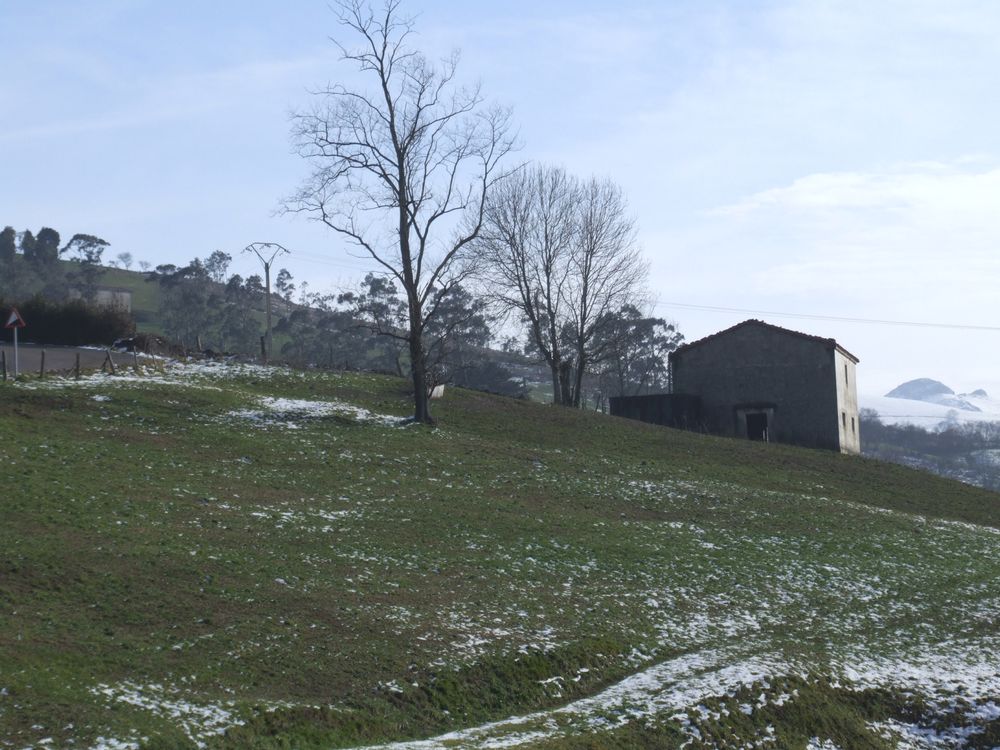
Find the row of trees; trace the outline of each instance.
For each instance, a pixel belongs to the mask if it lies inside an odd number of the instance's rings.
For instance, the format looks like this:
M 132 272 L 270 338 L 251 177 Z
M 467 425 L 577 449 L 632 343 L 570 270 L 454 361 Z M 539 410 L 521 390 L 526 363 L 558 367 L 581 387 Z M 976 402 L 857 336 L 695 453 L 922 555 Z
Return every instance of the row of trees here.
M 647 270 L 635 242 L 635 229 L 620 189 L 609 181 L 575 179 L 560 168 L 536 167 L 515 172 L 498 183 L 488 198 L 481 230 L 473 245 L 476 251 L 473 266 L 490 298 L 504 310 L 517 316 L 527 329 L 529 344 L 550 368 L 555 403 L 580 407 L 587 370 L 607 359 L 626 317 L 637 318 L 636 302 Z
M 959 422 L 956 413 L 949 413 L 948 417 L 935 426 L 923 427 L 911 424 L 887 424 L 881 421 L 876 411 L 862 408 L 860 415 L 862 450 L 864 455 L 884 460 L 925 469 L 941 475 L 994 490 L 1000 490 L 1000 422 Z
M 436 65 L 409 44 L 414 24 L 401 14 L 399 0 L 387 0 L 377 11 L 364 0 L 342 0 L 336 6 L 341 24 L 352 43 L 335 41 L 344 60 L 370 81 L 370 89 L 333 84 L 318 91 L 313 108 L 294 114 L 294 142 L 299 153 L 313 166 L 312 172 L 286 204 L 288 211 L 306 213 L 376 262 L 403 297 L 397 319 L 380 331 L 405 343 L 414 390 L 415 420 L 430 423 L 429 394 L 435 358 L 433 330 L 452 291 L 478 281 L 487 305 L 524 329 L 527 348 L 537 354 L 550 370 L 554 402 L 568 406 L 582 406 L 587 375 L 610 360 L 624 330 L 647 340 L 641 354 L 628 354 L 630 364 L 607 368 L 602 377 L 632 378 L 634 368 L 650 370 L 640 381 L 666 377 L 661 356 L 681 339 L 665 322 L 641 317 L 647 268 L 637 247 L 635 227 L 621 190 L 608 180 L 579 180 L 559 168 L 510 163 L 515 147 L 510 110 L 487 104 L 478 87 L 466 88 L 456 83 L 457 54 Z
M 273 330 L 280 342 L 280 357 L 295 364 L 393 372 L 401 375 L 410 364 L 405 332 L 407 306 L 392 281 L 381 275 L 369 274 L 357 289 L 336 295 L 309 294 L 304 288 L 297 303 L 292 300 L 295 287 L 291 273 L 281 268 L 276 281 L 277 322 Z M 148 281 L 160 285 L 160 320 L 165 333 L 187 348 L 200 348 L 253 355 L 259 348 L 266 291 L 260 276 L 227 275 L 232 256 L 217 250 L 205 259 L 195 258 L 185 266 L 161 265 L 149 274 Z M 511 383 L 511 373 L 485 354 L 494 334 L 484 303 L 459 285 L 434 298 L 439 311 L 425 331 L 429 384 L 451 383 L 513 395 L 523 394 L 523 384 Z
M 392 279 L 380 274 L 369 274 L 356 289 L 335 295 L 308 293 L 305 286 L 295 301 L 293 277 L 286 269 L 279 270 L 276 298 L 278 351 L 282 359 L 300 365 L 384 371 L 403 375 L 410 369 L 407 301 Z M 147 278 L 160 286 L 160 321 L 166 335 L 185 346 L 252 355 L 259 349 L 265 290 L 260 276 L 228 275 L 231 256 L 218 250 L 203 260 L 196 258 L 184 266 L 160 265 Z M 525 371 L 531 369 L 526 363 L 541 360 L 533 338 L 509 337 L 500 354 L 490 348 L 503 321 L 487 298 L 462 285 L 455 285 L 432 298 L 436 310 L 424 330 L 424 353 L 428 387 L 447 383 L 511 395 L 524 395 L 527 379 L 514 377 L 510 367 L 518 362 Z M 593 361 L 591 374 L 581 387 L 582 401 L 604 409 L 608 396 L 639 393 L 668 387 L 665 355 L 676 346 L 680 335 L 662 319 L 643 317 L 637 308 L 627 305 L 607 317 L 594 339 L 593 351 L 601 353 Z
M 96 236 L 82 233 L 74 234 L 65 244 L 61 243 L 60 233 L 49 227 L 42 227 L 36 234 L 29 230 L 19 232 L 7 225 L 0 233 L 0 297 L 11 299 L 27 299 L 34 296 L 42 296 L 59 302 L 74 294 L 88 301 L 94 300 L 103 271 L 103 256 L 110 243 Z M 118 262 L 127 267 L 132 265 L 132 256 L 128 252 L 117 255 Z M 60 260 L 70 260 L 71 264 L 63 264 Z
M 277 271 L 274 291 L 280 302 L 276 331 L 282 340 L 281 357 L 297 363 L 397 372 L 402 375 L 410 368 L 409 307 L 395 280 L 386 275 L 369 274 L 357 289 L 338 295 L 309 294 L 304 283 L 295 305 L 296 284 L 287 269 Z M 229 275 L 232 256 L 217 250 L 204 259 L 195 258 L 185 266 L 159 265 L 146 277 L 161 288 L 159 320 L 166 334 L 186 347 L 252 354 L 258 351 L 265 291 L 261 276 Z M 504 307 L 495 305 L 501 288 L 481 274 L 486 266 L 466 267 L 480 273 L 474 286 L 455 284 L 435 288 L 430 303 L 434 310 L 423 331 L 424 365 L 428 387 L 447 382 L 514 395 L 524 393 L 524 381 L 518 382 L 488 347 L 505 324 Z M 584 389 L 582 380 L 573 382 L 573 400 L 557 397 L 560 403 L 580 403 L 588 396 L 602 409 L 608 396 L 666 387 L 665 354 L 675 346 L 680 336 L 661 319 L 643 317 L 635 306 L 626 305 L 612 313 L 604 313 L 585 353 L 591 372 Z M 60 303 L 75 292 L 82 300 L 92 300 L 104 269 L 102 260 L 109 243 L 94 235 L 76 234 L 63 246 L 57 231 L 45 227 L 36 235 L 7 228 L 0 232 L 0 286 L 5 297 L 23 301 L 38 294 Z M 538 358 L 552 367 L 553 351 L 572 350 L 579 340 L 569 319 L 560 319 L 555 328 L 538 326 L 526 330 L 556 331 L 550 343 L 533 335 L 509 338 L 505 344 L 508 359 Z M 562 275 L 569 277 L 571 253 L 563 261 Z M 547 310 L 561 311 L 559 300 L 549 299 Z M 567 373 L 564 357 L 558 372 Z M 569 191 L 562 196 L 576 204 Z M 131 266 L 131 256 L 119 262 Z M 560 283 L 569 289 L 568 277 Z
M 521 350 L 538 357 L 547 367 L 556 404 L 582 407 L 588 383 L 598 382 L 596 399 L 634 387 L 663 387 L 667 377 L 663 356 L 682 339 L 665 321 L 641 315 L 647 269 L 636 242 L 636 228 L 621 190 L 609 180 L 576 178 L 560 168 L 511 163 L 516 144 L 509 109 L 488 105 L 479 88 L 457 84 L 457 54 L 436 65 L 410 45 L 413 23 L 400 13 L 399 0 L 388 0 L 376 11 L 364 0 L 339 0 L 339 19 L 353 46 L 336 41 L 344 59 L 372 83 L 369 89 L 332 84 L 319 91 L 313 107 L 294 115 L 294 144 L 313 171 L 285 204 L 288 212 L 301 212 L 322 223 L 377 264 L 384 275 L 368 277 L 361 290 L 321 301 L 312 312 L 288 308 L 279 325 L 288 336 L 288 355 L 318 358 L 316 347 L 325 344 L 332 364 L 336 339 L 349 340 L 346 332 L 360 325 L 369 336 L 351 350 L 364 353 L 365 364 L 392 360 L 397 371 L 407 366 L 413 383 L 415 419 L 430 423 L 429 394 L 436 382 L 459 380 L 467 353 L 482 349 L 496 324 L 519 328 Z M 166 331 L 190 345 L 201 336 L 222 349 L 253 350 L 261 328 L 253 312 L 263 291 L 259 276 L 226 278 L 229 255 L 218 253 L 183 267 L 159 266 L 151 277 L 163 288 Z M 28 265 L 51 263 L 59 241 L 48 239 L 21 251 Z M 81 265 L 96 266 L 107 243 L 78 234 Z M 275 280 L 279 294 L 290 297 L 294 288 L 286 271 Z
M 147 280 L 160 286 L 160 322 L 166 334 L 189 349 L 197 347 L 236 352 L 251 353 L 257 350 L 260 328 L 255 311 L 262 307 L 265 290 L 260 276 L 252 276 L 245 279 L 238 275 L 227 275 L 232 256 L 221 251 L 215 251 L 204 260 L 196 258 L 185 266 L 179 267 L 172 264 L 159 265 L 147 276 Z

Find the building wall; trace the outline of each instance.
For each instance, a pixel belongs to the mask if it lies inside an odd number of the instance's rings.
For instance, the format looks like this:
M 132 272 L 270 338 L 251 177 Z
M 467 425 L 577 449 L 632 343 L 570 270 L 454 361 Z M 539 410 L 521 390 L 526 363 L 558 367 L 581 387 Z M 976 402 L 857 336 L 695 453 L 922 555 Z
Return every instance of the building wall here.
M 757 325 L 747 325 L 675 352 L 671 359 L 675 393 L 697 395 L 702 400 L 702 417 L 709 432 L 736 437 L 747 437 L 747 414 L 767 414 L 767 440 L 837 450 L 841 450 L 840 400 L 834 351 L 827 343 Z
M 99 307 L 111 308 L 125 311 L 130 313 L 132 310 L 132 292 L 126 289 L 110 288 L 100 288 L 96 290 L 93 302 Z M 83 296 L 79 290 L 73 289 L 68 292 L 68 299 L 79 299 Z
M 860 420 L 856 382 L 856 365 L 852 360 L 839 351 L 835 351 L 834 355 L 837 378 L 837 409 L 840 416 L 839 429 L 841 450 L 847 453 L 860 454 Z
M 131 312 L 132 306 L 132 292 L 128 290 L 114 289 L 98 289 L 96 295 L 95 301 L 98 306 L 119 309 L 127 312 Z

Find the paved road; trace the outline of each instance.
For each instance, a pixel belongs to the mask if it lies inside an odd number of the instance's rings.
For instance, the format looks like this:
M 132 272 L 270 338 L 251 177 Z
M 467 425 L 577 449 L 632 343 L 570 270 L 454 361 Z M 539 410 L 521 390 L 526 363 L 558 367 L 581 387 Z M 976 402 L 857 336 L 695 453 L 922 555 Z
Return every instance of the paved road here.
M 39 374 L 41 363 L 41 352 L 45 350 L 45 372 L 62 372 L 75 369 L 76 355 L 80 353 L 80 365 L 82 370 L 90 370 L 99 369 L 105 361 L 106 350 L 88 348 L 26 344 L 19 344 L 18 350 L 19 370 L 21 374 Z M 5 354 L 8 376 L 13 375 L 14 359 L 13 344 L 3 343 L 0 347 Z M 117 366 L 126 365 L 132 362 L 132 354 L 113 352 L 111 357 Z

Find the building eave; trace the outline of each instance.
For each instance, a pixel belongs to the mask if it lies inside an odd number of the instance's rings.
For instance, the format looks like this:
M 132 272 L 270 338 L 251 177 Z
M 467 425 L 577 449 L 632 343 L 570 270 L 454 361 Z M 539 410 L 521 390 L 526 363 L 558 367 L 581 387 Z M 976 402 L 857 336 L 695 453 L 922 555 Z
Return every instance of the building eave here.
M 797 331 L 772 324 L 756 319 L 748 319 L 728 328 L 692 342 L 682 345 L 669 355 L 669 359 L 673 360 L 675 356 L 718 338 L 723 337 L 745 327 L 754 326 L 765 328 L 802 339 L 824 344 L 829 348 L 836 350 L 856 364 L 861 360 L 840 345 L 835 339 L 818 336 Z

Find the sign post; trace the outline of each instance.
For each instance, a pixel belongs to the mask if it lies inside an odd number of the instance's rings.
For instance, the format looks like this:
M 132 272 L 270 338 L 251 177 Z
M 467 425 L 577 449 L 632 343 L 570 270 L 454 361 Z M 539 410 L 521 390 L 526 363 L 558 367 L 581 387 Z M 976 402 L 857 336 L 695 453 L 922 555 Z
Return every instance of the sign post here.
M 5 328 L 13 330 L 14 358 L 14 378 L 18 378 L 19 372 L 18 345 L 18 330 L 26 325 L 23 319 L 17 309 L 12 307 L 5 323 Z

